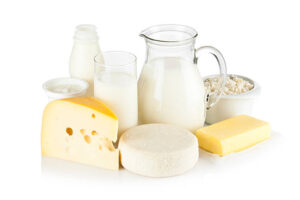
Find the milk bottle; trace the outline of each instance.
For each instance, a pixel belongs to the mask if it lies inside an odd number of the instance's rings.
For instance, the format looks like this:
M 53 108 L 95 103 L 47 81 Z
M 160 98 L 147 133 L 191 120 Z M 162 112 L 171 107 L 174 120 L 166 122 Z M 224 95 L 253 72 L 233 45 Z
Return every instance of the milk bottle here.
M 87 81 L 89 84 L 89 88 L 86 95 L 89 96 L 93 96 L 94 90 L 94 56 L 101 54 L 100 48 L 98 42 L 98 36 L 96 31 L 96 27 L 93 25 L 78 25 L 76 29 L 74 37 L 74 43 L 71 55 L 70 57 L 69 70 L 71 77 L 81 79 Z

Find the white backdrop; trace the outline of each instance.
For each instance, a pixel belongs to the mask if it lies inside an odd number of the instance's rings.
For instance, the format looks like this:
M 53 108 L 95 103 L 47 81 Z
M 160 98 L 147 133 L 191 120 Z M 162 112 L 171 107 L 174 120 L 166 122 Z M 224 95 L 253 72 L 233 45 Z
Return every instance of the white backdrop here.
M 0 1 L 0 73 L 1 89 L 0 114 L 1 118 L 0 161 L 0 199 L 115 199 L 272 199 L 299 199 L 300 160 L 299 155 L 299 99 L 300 15 L 298 1 L 270 1 L 264 0 L 240 1 L 190 0 L 178 1 L 172 0 L 130 1 L 102 0 L 68 1 L 12 1 Z M 197 45 L 211 45 L 217 47 L 223 54 L 227 62 L 228 72 L 248 76 L 261 84 L 263 90 L 260 100 L 255 108 L 254 116 L 270 122 L 273 130 L 271 139 L 244 152 L 222 158 L 210 156 L 202 152 L 196 167 L 191 171 L 178 177 L 158 179 L 140 177 L 125 171 L 113 172 L 67 162 L 48 159 L 42 159 L 40 152 L 40 132 L 42 111 L 48 100 L 40 87 L 44 81 L 54 77 L 68 76 L 68 63 L 71 50 L 74 27 L 83 22 L 97 25 L 102 50 L 127 50 L 138 56 L 138 71 L 140 71 L 145 57 L 145 43 L 138 35 L 141 30 L 151 25 L 166 23 L 184 24 L 194 27 L 199 33 Z M 203 75 L 217 72 L 216 63 L 212 57 L 204 55 L 200 58 L 200 67 Z

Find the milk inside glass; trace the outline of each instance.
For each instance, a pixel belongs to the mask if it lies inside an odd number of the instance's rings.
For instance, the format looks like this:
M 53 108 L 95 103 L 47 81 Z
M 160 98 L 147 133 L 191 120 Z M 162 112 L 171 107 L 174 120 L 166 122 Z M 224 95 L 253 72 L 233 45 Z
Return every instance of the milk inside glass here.
M 99 99 L 107 106 L 113 111 L 118 118 L 119 122 L 119 138 L 125 130 L 138 124 L 138 103 L 137 90 L 136 69 L 135 56 L 126 52 L 103 52 L 104 63 L 98 63 L 98 55 L 95 59 L 96 61 L 95 66 L 96 70 L 94 82 L 94 93 L 95 97 Z M 102 59 L 100 56 L 100 62 Z
M 204 83 L 196 65 L 180 57 L 162 57 L 160 58 L 156 58 L 150 61 L 145 64 L 138 83 L 139 103 L 139 119 L 140 123 L 165 123 L 174 124 L 185 128 L 193 132 L 195 132 L 198 128 L 203 126 L 205 119 L 205 112 L 206 108 L 204 95 L 205 95 Z

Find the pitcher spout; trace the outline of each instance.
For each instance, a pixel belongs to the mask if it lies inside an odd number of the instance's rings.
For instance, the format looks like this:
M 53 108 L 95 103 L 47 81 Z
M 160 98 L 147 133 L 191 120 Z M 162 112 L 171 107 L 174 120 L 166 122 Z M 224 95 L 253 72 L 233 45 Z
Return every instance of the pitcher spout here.
M 160 42 L 165 44 L 169 43 L 170 44 L 181 43 L 185 43 L 193 41 L 197 36 L 198 34 L 196 30 L 191 27 L 183 25 L 169 24 L 161 24 L 163 25 L 158 25 L 152 26 L 142 31 L 141 30 L 140 36 L 152 42 Z
M 145 39 L 151 39 L 151 34 L 152 32 L 148 30 L 151 30 L 149 29 L 153 27 L 149 27 L 150 28 L 145 29 L 140 32 L 139 36 Z
M 145 38 L 146 38 L 146 36 L 142 31 L 139 35 L 140 37 Z

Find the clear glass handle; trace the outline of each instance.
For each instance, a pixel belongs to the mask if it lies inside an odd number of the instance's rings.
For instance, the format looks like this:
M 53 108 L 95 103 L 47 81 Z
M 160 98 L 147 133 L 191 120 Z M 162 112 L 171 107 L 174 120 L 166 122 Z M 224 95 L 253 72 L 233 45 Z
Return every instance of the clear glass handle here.
M 197 64 L 198 56 L 196 56 L 203 52 L 209 53 L 213 55 L 216 59 L 218 63 L 219 67 L 220 74 L 220 78 L 219 82 L 218 87 L 215 91 L 210 93 L 205 96 L 207 99 L 207 107 L 205 108 L 209 109 L 215 105 L 218 101 L 224 90 L 224 88 L 226 80 L 227 70 L 225 60 L 223 56 L 220 51 L 213 47 L 209 46 L 204 46 L 195 50 L 195 55 L 196 53 L 195 60 Z

